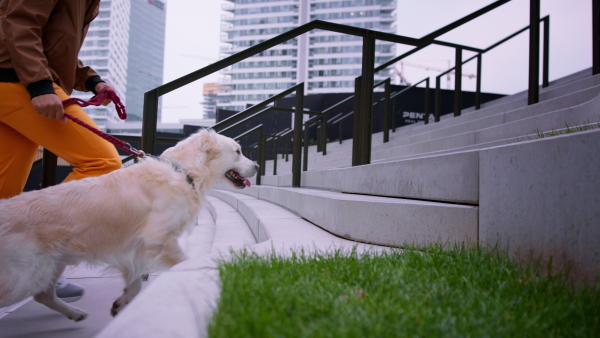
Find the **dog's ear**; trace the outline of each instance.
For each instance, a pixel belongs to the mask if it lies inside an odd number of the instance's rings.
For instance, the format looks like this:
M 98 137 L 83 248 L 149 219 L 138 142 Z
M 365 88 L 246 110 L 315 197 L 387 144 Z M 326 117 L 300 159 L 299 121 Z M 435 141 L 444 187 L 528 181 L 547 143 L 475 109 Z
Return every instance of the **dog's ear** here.
M 203 130 L 199 132 L 199 136 L 196 140 L 198 147 L 205 155 L 205 161 L 210 161 L 216 158 L 220 153 L 219 149 L 220 149 L 218 142 L 219 142 L 216 132 L 212 130 Z

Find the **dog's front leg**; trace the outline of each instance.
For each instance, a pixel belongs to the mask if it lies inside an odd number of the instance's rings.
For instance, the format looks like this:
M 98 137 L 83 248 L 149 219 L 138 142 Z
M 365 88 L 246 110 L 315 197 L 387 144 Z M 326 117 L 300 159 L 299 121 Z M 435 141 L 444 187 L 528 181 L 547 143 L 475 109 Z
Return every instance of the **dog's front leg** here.
M 77 307 L 70 305 L 59 299 L 56 295 L 56 282 L 64 270 L 65 266 L 61 267 L 63 268 L 58 268 L 55 273 L 53 277 L 53 283 L 50 284 L 46 290 L 35 295 L 34 294 L 34 299 L 38 302 L 64 315 L 68 318 L 77 322 L 82 320 L 86 318 L 88 314 L 83 310 Z
M 128 303 L 132 301 L 134 297 L 138 294 L 141 289 L 142 283 L 142 277 L 136 279 L 131 283 L 124 288 L 124 293 L 114 302 L 111 311 L 111 315 L 116 316 L 118 312 L 120 312 Z

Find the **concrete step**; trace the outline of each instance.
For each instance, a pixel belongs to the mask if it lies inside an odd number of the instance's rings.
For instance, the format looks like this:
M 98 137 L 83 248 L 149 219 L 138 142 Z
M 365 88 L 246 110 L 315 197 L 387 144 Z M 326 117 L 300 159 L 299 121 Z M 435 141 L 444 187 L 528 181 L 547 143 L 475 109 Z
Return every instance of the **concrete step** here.
M 464 151 L 442 151 L 424 156 L 421 152 L 409 158 L 400 159 L 386 158 L 382 161 L 363 166 L 329 169 L 313 170 L 302 173 L 301 181 L 302 187 L 324 189 L 349 193 L 408 198 L 421 200 L 475 204 L 479 204 L 479 151 L 487 148 L 512 144 L 517 150 L 520 144 L 515 142 L 509 143 L 510 139 L 501 138 L 500 140 L 483 142 L 467 146 Z M 556 119 L 553 123 L 560 125 L 564 116 L 579 116 L 581 112 L 594 114 L 600 122 L 600 96 L 593 101 L 562 111 L 551 113 Z M 291 173 L 282 175 L 262 177 L 262 185 L 285 187 L 291 185 L 292 181 Z M 521 124 L 513 122 L 504 128 L 493 128 L 512 132 L 521 128 Z M 469 136 L 483 138 L 487 136 L 478 136 L 478 131 Z M 546 123 L 550 119 L 544 119 L 539 125 Z
M 409 142 L 404 145 L 393 147 L 393 143 L 385 147 L 376 147 L 371 154 L 372 161 L 385 160 L 407 156 L 414 156 L 442 151 L 448 152 L 469 147 L 476 149 L 484 146 L 497 145 L 502 142 L 508 143 L 528 135 L 534 135 L 538 129 L 543 132 L 564 129 L 565 125 L 572 126 L 586 125 L 590 123 L 600 122 L 600 96 L 596 96 L 591 100 L 575 106 L 516 120 L 517 115 L 511 112 L 492 118 L 495 123 L 489 121 L 480 123 L 481 129 L 477 129 L 444 137 L 436 138 L 419 142 Z M 347 164 L 347 159 L 335 159 L 328 160 L 322 157 L 321 161 L 313 162 L 313 169 L 319 169 L 340 167 Z M 521 113 L 522 118 L 530 113 Z M 594 91 L 590 91 L 585 94 L 590 95 Z M 485 129 L 486 123 L 491 125 Z
M 527 107 L 521 110 L 508 112 L 491 118 L 481 119 L 468 123 L 472 128 L 476 123 L 481 129 L 470 132 L 466 132 L 421 142 L 416 142 L 394 147 L 395 143 L 391 142 L 385 146 L 374 145 L 371 156 L 372 163 L 387 162 L 422 157 L 428 157 L 442 154 L 473 150 L 507 144 L 529 137 L 535 138 L 537 130 L 544 132 L 555 130 L 563 130 L 567 125 L 571 127 L 584 126 L 590 124 L 594 125 L 600 122 L 600 97 L 597 96 L 585 103 L 544 114 L 531 116 L 533 108 Z M 315 147 L 309 155 L 309 171 L 336 168 L 346 168 L 351 166 L 351 144 L 344 148 L 340 147 L 331 151 L 336 151 L 333 156 L 324 156 L 316 151 Z M 267 163 L 267 176 L 262 177 L 262 184 L 281 186 L 287 183 L 291 184 L 291 178 L 285 177 L 278 179 L 267 178 L 272 175 L 272 163 Z M 278 162 L 278 175 L 291 174 L 291 162 Z M 600 86 L 584 91 L 576 96 L 579 101 L 586 99 L 600 91 Z M 558 101 L 549 101 L 546 105 L 558 107 L 569 104 Z M 569 103 L 578 102 L 565 100 Z M 492 127 L 484 128 L 487 124 Z
M 600 274 L 600 248 L 598 244 L 600 240 L 600 181 L 597 176 L 600 165 L 600 129 L 574 133 L 480 150 L 479 163 L 479 238 L 482 242 L 496 245 L 499 250 L 506 250 L 513 256 L 523 261 L 540 257 L 544 266 L 552 256 L 553 271 L 570 271 L 570 277 L 579 283 L 584 281 L 591 286 Z
M 575 81 L 576 87 L 572 83 L 559 91 L 564 92 L 570 89 L 575 91 L 553 99 L 549 99 L 535 105 L 521 107 L 523 103 L 512 103 L 494 106 L 492 110 L 487 110 L 488 116 L 482 114 L 483 110 L 444 121 L 439 123 L 411 129 L 408 133 L 403 127 L 400 131 L 391 134 L 391 142 L 383 144 L 382 139 L 383 133 L 373 134 L 372 161 L 375 162 L 387 158 L 413 156 L 417 154 L 451 150 L 452 142 L 448 143 L 444 136 L 461 135 L 453 139 L 466 139 L 467 137 L 464 133 L 492 127 L 496 125 L 514 121 L 560 109 L 581 104 L 594 98 L 600 91 L 600 86 L 579 90 L 574 90 L 581 87 L 583 81 L 587 86 L 591 83 L 600 82 L 600 77 L 596 76 Z M 352 147 L 352 141 L 347 141 L 342 144 L 335 143 L 328 143 L 327 157 L 316 151 L 316 146 L 309 147 L 308 165 L 309 170 L 340 167 L 347 167 L 351 165 L 350 155 Z M 406 147 L 415 143 L 419 145 L 412 149 L 413 153 L 396 154 L 390 153 L 399 143 Z M 278 161 L 278 166 L 277 170 L 279 174 L 291 173 L 291 162 Z M 445 147 L 438 149 L 426 143 L 426 141 L 438 139 L 445 143 Z M 591 121 L 569 119 L 562 121 L 572 125 L 581 125 Z M 524 136 L 532 133 L 537 129 L 544 130 L 539 126 L 533 126 L 522 135 L 516 135 L 515 137 Z M 273 171 L 273 162 L 268 160 L 266 170 L 267 175 L 271 175 Z M 472 145 L 459 142 L 453 146 L 457 149 L 463 149 Z M 564 128 L 564 123 L 559 126 L 554 125 L 547 130 Z M 377 151 L 388 151 L 382 155 L 378 155 Z M 510 110 L 505 109 L 514 108 L 512 104 L 521 108 Z M 496 139 L 488 142 L 492 143 L 500 141 Z
M 600 128 L 591 130 L 463 152 L 340 169 L 318 170 L 303 173 L 303 183 L 319 189 L 264 186 L 254 187 L 244 192 L 260 199 L 281 205 L 326 230 L 344 237 L 391 245 L 401 245 L 407 239 L 416 245 L 436 241 L 445 243 L 463 239 L 501 248 L 522 261 L 539 257 L 546 261 L 552 257 L 555 271 L 571 271 L 571 278 L 591 284 L 600 272 L 596 257 L 600 256 L 598 220 L 600 216 L 600 181 L 596 177 L 600 162 Z M 361 194 L 390 195 L 409 195 L 415 198 L 437 198 L 449 192 L 458 196 L 476 196 L 477 205 L 455 204 L 376 196 L 366 196 Z M 585 103 L 591 110 L 597 113 L 600 109 Z M 567 114 L 582 107 L 567 108 Z M 339 191 L 348 191 L 356 194 L 347 194 Z
M 391 139 L 392 143 L 402 143 L 406 144 L 425 141 L 487 128 L 505 123 L 519 120 L 538 115 L 579 105 L 589 101 L 596 97 L 600 92 L 600 85 L 565 95 L 533 105 L 521 107 L 515 109 L 507 110 L 490 115 L 482 115 L 476 114 L 459 116 L 453 119 L 453 123 L 436 124 L 419 134 L 407 135 L 400 133 L 394 133 Z M 381 145 L 372 149 L 375 151 L 385 147 Z
M 463 123 L 471 119 L 476 119 L 515 110 L 520 108 L 527 107 L 527 92 L 523 92 L 515 95 L 501 98 L 487 103 L 478 110 L 467 110 L 459 117 L 454 117 L 450 114 L 443 116 L 443 121 L 428 124 L 420 123 L 401 128 L 401 133 L 396 132 L 395 135 L 410 136 L 420 133 L 424 130 L 429 131 L 454 125 Z M 556 85 L 549 86 L 540 91 L 540 103 L 555 99 L 600 85 L 600 75 L 592 76 L 590 70 L 590 75 L 571 82 L 564 83 L 560 82 Z
M 476 206 L 381 197 L 377 196 L 356 195 L 315 189 L 271 187 L 267 186 L 254 186 L 241 191 L 241 193 L 281 206 L 333 234 L 349 239 L 355 239 L 368 243 L 396 246 L 407 244 L 423 245 L 436 242 L 449 243 L 458 243 L 466 241 L 477 241 L 477 220 L 478 210 Z

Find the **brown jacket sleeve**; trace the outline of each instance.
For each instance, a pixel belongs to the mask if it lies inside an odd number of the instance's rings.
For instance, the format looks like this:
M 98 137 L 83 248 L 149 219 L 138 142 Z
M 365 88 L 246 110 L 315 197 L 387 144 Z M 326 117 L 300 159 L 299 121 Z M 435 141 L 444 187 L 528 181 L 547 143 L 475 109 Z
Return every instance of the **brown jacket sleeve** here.
M 5 44 L 10 56 L 15 70 L 20 80 L 28 89 L 33 96 L 33 91 L 38 95 L 50 93 L 54 93 L 52 82 L 53 78 L 51 72 L 48 67 L 48 62 L 44 54 L 42 38 L 42 30 L 58 1 L 59 0 L 11 0 L 8 4 L 6 16 L 2 23 L 2 28 L 5 33 Z
M 82 62 L 78 59 L 77 67 L 75 83 L 74 89 L 85 92 L 88 91 L 94 92 L 94 94 L 97 94 L 94 88 L 96 84 L 100 82 L 104 82 L 101 78 L 92 68 L 88 66 L 84 66 Z

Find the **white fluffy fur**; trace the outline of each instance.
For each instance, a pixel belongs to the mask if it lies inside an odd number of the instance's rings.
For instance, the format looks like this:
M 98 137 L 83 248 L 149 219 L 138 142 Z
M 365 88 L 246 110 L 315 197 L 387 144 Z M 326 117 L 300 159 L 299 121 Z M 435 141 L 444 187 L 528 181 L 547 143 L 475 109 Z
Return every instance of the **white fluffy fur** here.
M 32 295 L 38 301 L 76 321 L 86 319 L 86 312 L 56 298 L 54 290 L 57 279 L 67 266 L 86 262 L 92 264 L 106 264 L 121 271 L 127 285 L 123 295 L 116 300 L 111 311 L 114 316 L 141 290 L 141 275 L 163 268 L 171 267 L 186 258 L 177 241 L 179 236 L 193 225 L 205 194 L 217 180 L 231 183 L 224 175 L 227 170 L 233 169 L 243 177 L 253 176 L 259 167 L 241 154 L 240 145 L 231 139 L 203 129 L 164 152 L 160 159 L 146 158 L 139 163 L 102 176 L 73 181 L 38 191 L 27 192 L 13 198 L 0 200 L 0 307 L 7 306 Z M 186 174 L 193 179 L 193 185 L 188 182 Z M 182 169 L 175 171 L 174 165 Z

